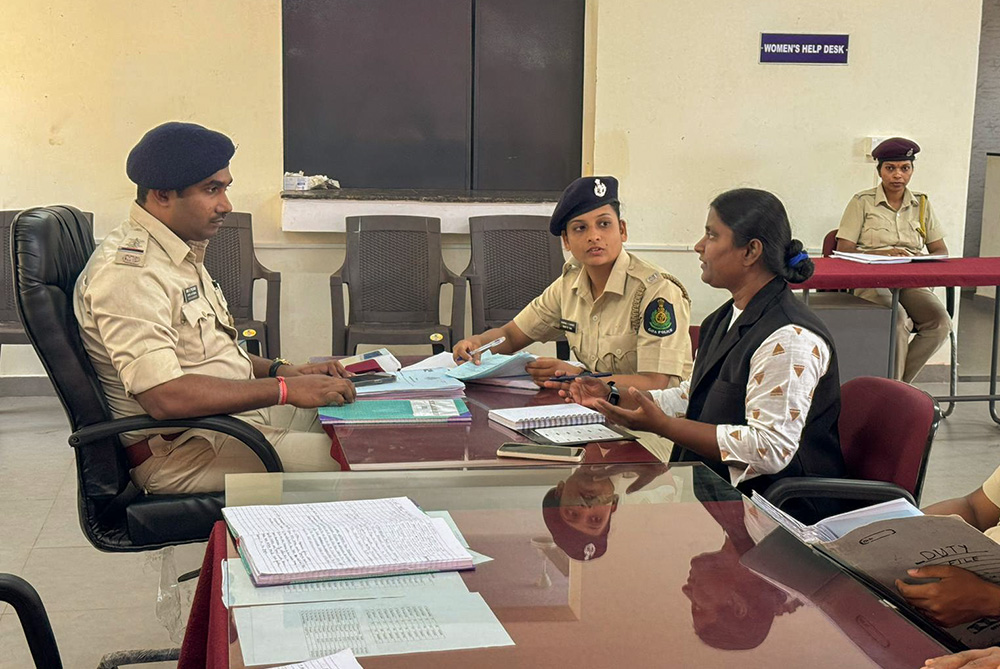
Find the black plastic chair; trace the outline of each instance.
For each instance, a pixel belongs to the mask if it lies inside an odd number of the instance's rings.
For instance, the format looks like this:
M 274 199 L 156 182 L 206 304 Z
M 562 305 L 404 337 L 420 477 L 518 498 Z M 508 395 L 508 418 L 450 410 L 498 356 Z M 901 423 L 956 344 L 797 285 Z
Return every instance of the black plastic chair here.
M 470 216 L 471 260 L 461 276 L 469 280 L 471 301 L 473 332 L 481 333 L 490 328 L 499 327 L 510 321 L 528 304 L 560 276 L 565 263 L 560 238 L 549 233 L 549 218 L 544 216 L 521 215 Z M 558 359 L 569 360 L 570 348 L 564 336 L 556 341 Z
M 259 262 L 254 251 L 252 222 L 250 213 L 231 212 L 207 247 L 204 262 L 206 269 L 222 290 L 234 319 L 240 338 L 247 342 L 247 350 L 262 357 L 271 358 L 280 357 L 280 273 L 268 269 Z M 267 284 L 266 312 L 264 321 L 253 319 L 253 297 L 254 283 L 262 278 Z
M 465 280 L 451 272 L 444 263 L 441 251 L 440 219 L 410 216 L 365 216 L 347 218 L 347 251 L 344 263 L 330 278 L 333 333 L 332 351 L 334 355 L 353 355 L 359 344 L 430 344 L 435 354 L 449 348 L 464 336 L 465 302 Z M 453 285 L 451 325 L 440 324 L 440 286 L 446 283 Z M 343 284 L 348 284 L 350 320 L 345 323 Z
M 130 480 L 129 469 L 118 435 L 125 432 L 156 427 L 175 432 L 179 428 L 203 428 L 235 436 L 255 452 L 268 472 L 281 471 L 281 462 L 273 448 L 252 425 L 228 415 L 158 421 L 145 414 L 113 420 L 100 383 L 81 340 L 73 308 L 73 293 L 76 280 L 95 248 L 91 225 L 80 211 L 67 205 L 25 210 L 15 218 L 12 231 L 12 253 L 16 306 L 30 341 L 54 385 L 73 431 L 68 441 L 76 453 L 79 513 L 82 530 L 90 542 L 101 551 L 141 551 L 206 540 L 215 521 L 220 519 L 225 496 L 221 493 L 178 495 L 150 495 L 137 488 Z

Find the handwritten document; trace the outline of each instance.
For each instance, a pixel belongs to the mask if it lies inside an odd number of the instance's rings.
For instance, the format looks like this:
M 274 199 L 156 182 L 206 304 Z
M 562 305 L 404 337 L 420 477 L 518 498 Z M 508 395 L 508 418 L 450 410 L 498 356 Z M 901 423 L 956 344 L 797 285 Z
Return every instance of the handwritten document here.
M 271 585 L 303 581 L 465 568 L 472 568 L 472 558 L 442 518 L 429 518 L 407 497 L 384 499 L 272 506 L 226 507 L 223 513 L 236 538 L 242 556 L 250 569 L 254 583 Z
M 310 603 L 279 606 L 257 606 L 236 608 L 233 612 L 246 665 L 292 662 L 326 655 L 350 647 L 356 656 L 380 655 L 513 645 L 512 640 L 479 594 L 454 592 L 445 596 L 371 600 L 337 603 Z
M 1000 546 L 959 518 L 951 516 L 921 516 L 879 521 L 854 530 L 834 542 L 823 544 L 823 548 L 851 567 L 872 578 L 891 593 L 896 593 L 895 579 L 908 580 L 906 569 L 943 565 L 953 566 L 965 569 L 992 583 L 1000 583 Z M 1000 642 L 1000 618 L 984 618 L 969 624 L 947 629 L 949 633 L 970 647 L 979 648 Z

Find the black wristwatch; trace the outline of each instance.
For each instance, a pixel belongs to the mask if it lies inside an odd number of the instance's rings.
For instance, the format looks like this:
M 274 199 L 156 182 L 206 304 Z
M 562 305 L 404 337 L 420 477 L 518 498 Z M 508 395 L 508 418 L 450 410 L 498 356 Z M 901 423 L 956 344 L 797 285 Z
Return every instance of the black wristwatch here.
M 619 390 L 615 387 L 615 383 L 613 381 L 608 383 L 610 390 L 609 394 L 607 398 L 608 403 L 617 406 L 620 402 L 620 394 Z
M 285 359 L 278 357 L 273 360 L 269 368 L 268 376 L 273 378 L 276 377 L 278 368 L 283 365 L 291 365 L 292 363 Z

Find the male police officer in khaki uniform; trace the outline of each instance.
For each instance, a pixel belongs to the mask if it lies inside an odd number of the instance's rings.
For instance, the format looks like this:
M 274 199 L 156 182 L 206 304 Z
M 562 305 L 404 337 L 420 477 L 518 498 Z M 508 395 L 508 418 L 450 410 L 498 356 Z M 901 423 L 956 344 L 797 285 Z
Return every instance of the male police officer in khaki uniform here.
M 228 166 L 235 149 L 229 137 L 194 124 L 169 122 L 150 130 L 132 150 L 127 161 L 127 175 L 139 188 L 127 221 L 104 238 L 78 279 L 73 304 L 85 347 L 100 378 L 112 412 L 117 417 L 147 413 L 160 420 L 229 413 L 256 426 L 275 447 L 286 471 L 318 471 L 339 469 L 330 455 L 331 440 L 319 427 L 314 407 L 354 401 L 354 387 L 339 363 L 294 366 L 250 355 L 237 345 L 233 319 L 221 292 L 202 264 L 206 246 L 232 208 L 226 193 L 232 179 Z M 259 459 L 237 439 L 204 429 L 158 433 L 152 431 L 122 436 L 134 483 L 152 493 L 185 493 L 223 490 L 225 473 L 264 471 Z
M 903 256 L 923 254 L 947 255 L 948 251 L 943 235 L 926 195 L 910 191 L 907 186 L 913 173 L 913 161 L 920 148 L 915 142 L 902 138 L 891 138 L 880 143 L 872 152 L 881 181 L 880 186 L 857 193 L 848 204 L 837 232 L 837 251 Z M 910 383 L 933 354 L 942 346 L 949 336 L 951 321 L 945 308 L 929 288 L 909 288 L 900 291 L 898 316 L 896 326 L 896 377 Z M 891 292 L 887 289 L 859 289 L 854 293 L 864 299 L 887 306 L 891 306 Z M 915 335 L 911 343 L 907 315 L 912 322 Z
M 648 389 L 665 388 L 690 375 L 691 349 L 689 334 L 690 302 L 686 291 L 679 281 L 659 268 L 628 253 L 622 247 L 627 238 L 626 220 L 619 218 L 618 180 L 611 176 L 579 178 L 566 188 L 550 219 L 550 233 L 562 237 L 564 245 L 574 258 L 564 266 L 562 275 L 508 324 L 458 342 L 454 348 L 456 362 L 471 359 L 471 351 L 503 335 L 507 340 L 491 350 L 504 353 L 515 352 L 535 341 L 550 341 L 564 333 L 577 359 L 591 371 L 613 373 L 611 380 L 619 385 Z M 580 369 L 566 362 L 550 358 L 540 358 L 526 367 L 538 385 L 565 387 L 546 380 L 557 373 L 576 374 Z

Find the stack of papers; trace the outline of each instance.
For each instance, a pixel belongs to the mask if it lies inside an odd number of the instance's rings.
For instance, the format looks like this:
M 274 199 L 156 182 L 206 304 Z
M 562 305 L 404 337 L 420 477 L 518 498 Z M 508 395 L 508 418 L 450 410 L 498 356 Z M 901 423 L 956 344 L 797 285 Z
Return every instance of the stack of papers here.
M 752 502 L 774 520 L 802 541 L 811 544 L 835 541 L 853 530 L 878 521 L 897 518 L 923 516 L 922 512 L 907 501 L 901 498 L 865 507 L 829 517 L 813 525 L 807 526 L 776 507 L 762 495 L 755 491 L 752 496 Z
M 326 424 L 359 425 L 466 423 L 471 423 L 471 413 L 462 399 L 429 399 L 427 400 L 372 400 L 337 406 L 322 407 L 318 411 L 320 422 Z
M 893 256 L 865 253 L 853 253 L 833 251 L 832 257 L 865 264 L 900 264 L 918 261 L 946 260 L 950 257 L 947 255 L 925 255 L 903 256 Z
M 223 515 L 235 540 L 237 549 L 255 585 L 273 585 L 347 578 L 469 569 L 474 567 L 473 557 L 458 540 L 444 519 L 431 517 L 424 513 L 407 497 L 381 499 L 285 505 L 266 505 L 223 508 Z
M 356 400 L 377 399 L 381 400 L 418 399 L 457 399 L 465 397 L 465 383 L 447 375 L 443 369 L 398 371 L 393 382 L 363 386 L 356 389 Z
M 240 559 L 222 560 L 222 601 L 232 610 L 245 665 L 287 663 L 333 653 L 339 654 L 293 665 L 294 669 L 357 669 L 337 652 L 348 648 L 356 657 L 512 645 L 512 641 L 480 594 L 469 591 L 462 577 L 454 572 L 438 572 L 258 587 L 253 585 Z M 428 511 L 425 515 L 445 523 L 459 543 L 468 550 L 469 545 L 447 511 Z M 469 550 L 475 564 L 490 561 L 489 557 Z M 342 664 L 328 664 L 334 658 Z
M 520 352 L 513 355 L 497 354 L 487 351 L 481 356 L 479 366 L 471 361 L 465 362 L 447 371 L 448 376 L 468 382 L 478 382 L 490 379 L 497 379 L 513 377 L 524 377 L 528 374 L 524 366 L 538 357 L 526 352 Z

